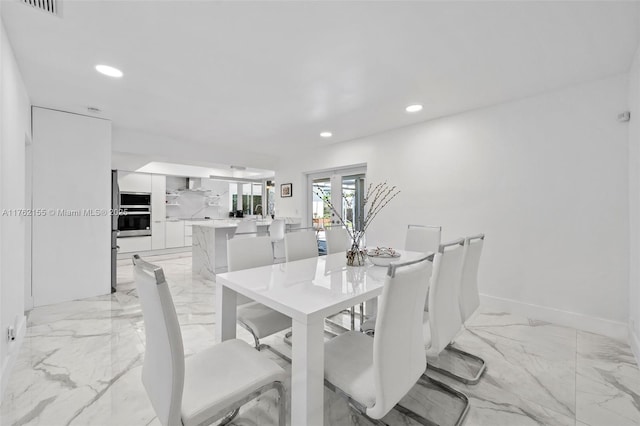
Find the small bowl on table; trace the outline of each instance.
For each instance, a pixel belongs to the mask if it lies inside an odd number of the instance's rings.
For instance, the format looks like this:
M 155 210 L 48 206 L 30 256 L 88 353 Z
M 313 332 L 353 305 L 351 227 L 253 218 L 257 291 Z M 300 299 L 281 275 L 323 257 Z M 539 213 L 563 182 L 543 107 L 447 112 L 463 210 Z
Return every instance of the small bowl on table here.
M 378 266 L 382 266 L 386 267 L 391 263 L 396 261 L 400 258 L 401 254 L 391 248 L 387 247 L 375 247 L 377 248 L 366 249 L 367 257 L 374 265 Z

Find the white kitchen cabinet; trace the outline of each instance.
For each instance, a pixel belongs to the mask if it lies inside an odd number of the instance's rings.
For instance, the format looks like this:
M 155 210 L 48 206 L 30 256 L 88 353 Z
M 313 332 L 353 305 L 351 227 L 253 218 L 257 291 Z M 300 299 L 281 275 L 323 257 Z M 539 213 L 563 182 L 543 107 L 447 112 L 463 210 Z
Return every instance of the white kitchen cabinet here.
M 192 246 L 192 240 L 193 226 L 191 225 L 195 224 L 202 223 L 201 221 L 184 221 L 185 227 L 184 226 L 185 232 L 185 241 L 184 246 L 188 247 Z
M 185 237 L 184 232 L 185 230 L 184 221 L 179 220 L 177 221 L 171 221 L 169 220 L 165 222 L 165 248 L 185 247 Z
M 152 193 L 152 174 L 140 173 L 124 171 L 118 171 L 118 181 L 120 192 L 137 192 Z
M 154 250 L 162 249 L 166 248 L 166 225 L 164 220 L 152 220 L 151 229 L 152 234 L 151 237 L 151 248 Z
M 192 225 L 195 223 L 197 223 L 197 221 L 184 221 L 185 229 L 185 237 L 192 236 L 192 232 L 193 230 Z
M 117 239 L 117 244 L 119 247 L 118 253 L 133 253 L 137 252 L 150 251 L 152 248 L 152 236 L 141 236 L 135 237 L 123 237 Z
M 166 176 L 153 174 L 155 175 L 151 175 L 151 198 L 152 208 L 151 213 L 152 221 L 160 220 L 164 221 L 166 217 Z
M 166 248 L 165 233 L 166 203 L 165 201 L 166 189 L 166 176 L 153 174 L 151 177 L 151 218 L 152 224 L 151 228 L 152 234 L 152 250 L 162 249 Z

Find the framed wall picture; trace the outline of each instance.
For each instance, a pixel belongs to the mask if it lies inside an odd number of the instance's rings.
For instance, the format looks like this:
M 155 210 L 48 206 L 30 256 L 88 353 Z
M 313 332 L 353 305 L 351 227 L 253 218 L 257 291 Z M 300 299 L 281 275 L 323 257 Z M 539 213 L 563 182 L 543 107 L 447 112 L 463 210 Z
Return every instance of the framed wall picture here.
M 281 196 L 282 198 L 287 197 L 292 197 L 292 183 L 287 183 L 285 184 L 281 184 Z

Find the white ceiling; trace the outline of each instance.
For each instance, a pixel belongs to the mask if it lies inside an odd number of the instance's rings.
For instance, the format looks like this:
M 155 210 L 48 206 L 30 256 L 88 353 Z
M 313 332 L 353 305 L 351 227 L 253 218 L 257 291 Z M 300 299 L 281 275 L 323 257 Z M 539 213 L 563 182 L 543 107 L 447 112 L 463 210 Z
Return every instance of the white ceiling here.
M 248 165 L 261 167 L 285 149 L 310 149 L 430 119 L 628 71 L 638 40 L 638 2 L 347 2 L 79 1 L 62 0 L 62 18 L 53 17 L 12 0 L 3 0 L 1 13 L 33 104 L 86 113 L 87 105 L 103 109 L 102 115 L 112 119 L 115 129 L 155 135 L 184 144 L 185 150 L 195 150 L 194 160 L 206 161 L 197 149 L 259 153 Z M 116 66 L 124 71 L 123 79 L 111 79 L 94 72 L 94 65 L 101 63 Z M 426 106 L 422 112 L 411 115 L 404 112 L 405 105 L 418 102 Z M 334 137 L 328 141 L 318 137 L 321 131 L 332 130 Z M 117 149 L 127 151 L 127 145 L 121 142 Z
M 189 177 L 210 178 L 213 176 L 221 178 L 230 178 L 251 179 L 260 180 L 274 177 L 274 171 L 246 168 L 231 168 L 224 165 L 214 164 L 210 167 L 160 162 L 153 161 L 135 170 L 141 172 L 168 175 Z

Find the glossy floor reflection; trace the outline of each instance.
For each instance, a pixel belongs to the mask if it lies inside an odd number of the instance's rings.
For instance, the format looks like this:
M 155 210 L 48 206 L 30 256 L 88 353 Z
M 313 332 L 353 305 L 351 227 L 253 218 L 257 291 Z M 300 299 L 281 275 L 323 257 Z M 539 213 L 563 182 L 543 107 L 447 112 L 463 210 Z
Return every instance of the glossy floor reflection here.
M 484 312 L 474 318 L 467 330 L 456 340 L 457 346 L 484 358 L 488 365 L 486 374 L 478 384 L 466 386 L 435 373 L 431 375 L 468 394 L 472 405 L 464 425 L 640 425 L 640 374 L 628 344 L 605 337 L 502 313 Z M 66 303 L 34 309 L 29 315 L 27 335 L 1 405 L 0 423 L 4 425 L 132 425 L 159 425 L 142 385 L 140 377 L 144 345 L 143 323 L 134 285 L 131 265 L 129 260 L 118 262 L 118 292 L 113 295 Z M 215 343 L 214 284 L 192 277 L 189 255 L 152 256 L 146 259 L 163 267 L 172 292 L 182 329 L 185 352 L 188 356 Z M 461 404 L 426 386 L 416 385 L 402 404 L 443 424 L 451 424 L 452 413 Z M 267 394 L 244 407 L 233 424 L 240 426 L 276 424 L 275 395 Z M 352 412 L 342 398 L 325 389 L 325 425 L 369 425 L 368 421 Z M 417 423 L 393 411 L 383 420 L 391 425 L 412 425 Z M 280 334 L 263 340 L 285 353 L 291 353 Z M 238 337 L 253 342 L 247 333 L 238 328 Z M 274 360 L 289 370 L 288 364 L 267 351 Z M 441 359 L 440 363 L 452 363 L 452 359 Z

